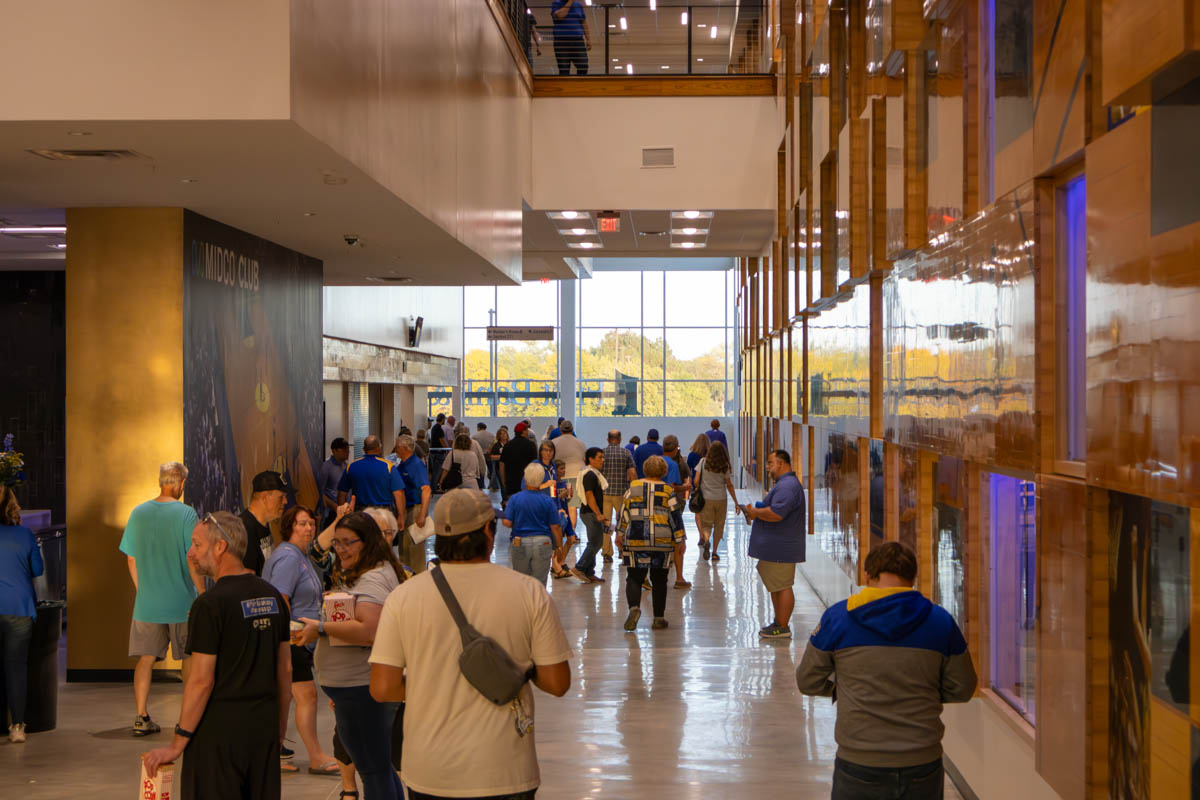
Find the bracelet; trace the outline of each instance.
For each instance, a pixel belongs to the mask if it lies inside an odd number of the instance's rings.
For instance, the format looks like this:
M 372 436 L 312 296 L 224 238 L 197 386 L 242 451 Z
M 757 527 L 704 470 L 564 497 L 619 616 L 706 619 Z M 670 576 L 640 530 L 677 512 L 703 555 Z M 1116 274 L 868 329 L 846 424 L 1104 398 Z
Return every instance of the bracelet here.
M 183 729 L 178 723 L 173 730 L 175 734 L 189 740 L 193 739 L 194 732 Z
M 325 628 L 325 620 L 319 620 L 317 625 L 318 635 L 326 635 Z

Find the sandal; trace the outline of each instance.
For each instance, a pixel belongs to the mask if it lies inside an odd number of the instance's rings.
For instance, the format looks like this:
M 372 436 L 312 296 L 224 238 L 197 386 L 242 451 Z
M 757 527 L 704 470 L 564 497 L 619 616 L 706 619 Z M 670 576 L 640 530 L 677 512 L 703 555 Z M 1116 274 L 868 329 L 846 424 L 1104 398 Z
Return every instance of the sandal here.
M 339 774 L 339 767 L 336 759 L 332 759 L 315 767 L 310 764 L 307 770 L 308 774 L 321 775 L 327 775 L 334 776 Z
M 346 798 L 359 798 L 359 791 L 342 790 L 339 795 L 339 800 L 343 800 Z
M 289 761 L 281 761 L 280 765 L 281 773 L 298 773 L 300 769 L 296 765 Z

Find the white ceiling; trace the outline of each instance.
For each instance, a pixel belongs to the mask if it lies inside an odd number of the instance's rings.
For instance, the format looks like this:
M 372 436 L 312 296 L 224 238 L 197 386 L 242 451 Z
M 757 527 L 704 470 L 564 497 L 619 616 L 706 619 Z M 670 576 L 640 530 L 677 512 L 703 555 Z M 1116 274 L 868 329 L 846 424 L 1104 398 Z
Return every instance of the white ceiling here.
M 363 285 L 369 276 L 402 275 L 424 285 L 494 284 L 510 282 L 498 269 L 294 124 L 287 121 L 216 122 L 8 122 L 0 126 L 0 217 L 22 224 L 62 224 L 64 208 L 99 206 L 183 207 L 324 261 L 326 285 Z M 0 268 L 45 268 L 45 246 L 0 235 Z M 51 161 L 26 151 L 44 148 L 132 149 L 146 157 L 114 161 Z M 344 236 L 358 236 L 358 246 L 347 246 Z M 67 131 L 89 131 L 89 136 L 72 136 Z
M 774 213 L 768 210 L 719 210 L 713 212 L 705 247 L 687 250 L 671 248 L 670 210 L 620 210 L 620 232 L 598 234 L 603 247 L 586 251 L 568 248 L 566 242 L 575 238 L 560 235 L 558 227 L 571 227 L 569 223 L 558 223 L 548 217 L 546 210 L 525 210 L 523 224 L 523 246 L 527 261 L 533 254 L 584 255 L 596 258 L 631 257 L 732 257 L 761 255 L 769 246 L 774 234 Z M 676 229 L 685 223 L 675 222 Z

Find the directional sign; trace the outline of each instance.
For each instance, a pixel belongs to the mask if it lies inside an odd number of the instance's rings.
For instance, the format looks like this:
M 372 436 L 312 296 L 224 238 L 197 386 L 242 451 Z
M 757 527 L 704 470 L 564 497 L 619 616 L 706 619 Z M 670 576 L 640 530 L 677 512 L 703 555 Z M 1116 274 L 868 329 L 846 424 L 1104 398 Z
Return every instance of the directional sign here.
M 510 341 L 539 340 L 552 341 L 554 337 L 554 330 L 553 326 L 536 327 L 514 326 L 488 326 L 487 331 L 487 341 Z

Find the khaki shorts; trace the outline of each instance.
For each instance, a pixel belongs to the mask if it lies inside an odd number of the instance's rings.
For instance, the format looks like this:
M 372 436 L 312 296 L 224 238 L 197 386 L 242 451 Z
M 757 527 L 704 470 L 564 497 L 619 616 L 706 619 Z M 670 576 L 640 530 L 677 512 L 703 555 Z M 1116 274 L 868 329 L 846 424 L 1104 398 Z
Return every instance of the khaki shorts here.
M 133 620 L 130 627 L 128 655 L 132 657 L 154 656 L 157 661 L 165 659 L 169 643 L 174 659 L 181 660 L 189 657 L 185 650 L 187 639 L 187 622 L 173 623 L 153 623 Z
M 757 569 L 767 590 L 772 593 L 793 587 L 797 564 L 789 562 L 777 562 L 758 560 Z

